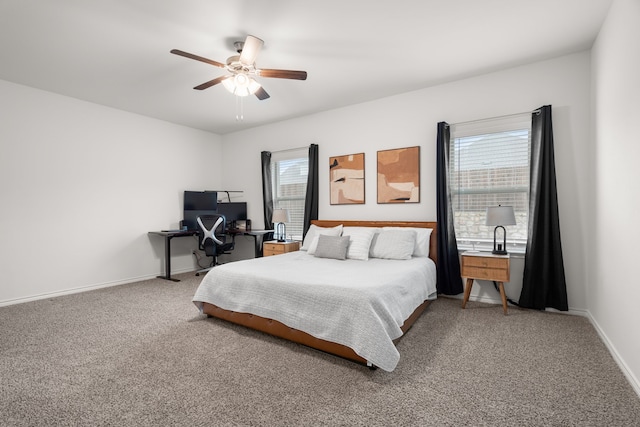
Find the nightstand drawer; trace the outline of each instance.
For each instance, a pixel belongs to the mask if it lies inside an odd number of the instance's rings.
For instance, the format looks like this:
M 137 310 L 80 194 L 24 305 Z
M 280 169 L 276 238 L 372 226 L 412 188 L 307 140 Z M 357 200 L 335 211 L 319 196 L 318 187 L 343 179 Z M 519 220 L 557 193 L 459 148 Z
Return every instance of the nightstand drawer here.
M 271 243 L 265 243 L 263 247 L 263 251 L 268 252 L 272 254 L 280 254 L 285 252 L 285 246 Z
M 478 267 L 468 266 L 463 266 L 461 273 L 462 277 L 472 277 L 476 279 L 487 280 L 499 281 L 504 282 L 509 282 L 510 280 L 509 270 L 505 269 L 491 268 Z
M 509 258 L 494 258 L 478 256 L 464 256 L 463 259 L 465 265 L 470 267 L 493 268 L 507 268 L 509 264 Z
M 462 277 L 505 282 L 510 282 L 510 261 L 509 257 L 493 256 L 491 254 L 485 255 L 469 255 L 463 254 L 461 265 L 461 273 Z
M 298 251 L 300 247 L 300 242 L 283 242 L 271 241 L 263 243 L 263 256 L 271 256 L 296 251 Z

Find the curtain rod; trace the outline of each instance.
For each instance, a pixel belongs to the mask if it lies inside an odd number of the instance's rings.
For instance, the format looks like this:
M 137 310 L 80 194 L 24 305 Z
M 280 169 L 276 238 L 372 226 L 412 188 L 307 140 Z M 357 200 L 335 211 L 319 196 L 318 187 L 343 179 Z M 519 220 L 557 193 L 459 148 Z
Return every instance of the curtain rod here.
M 292 151 L 295 151 L 303 149 L 307 149 L 310 147 L 306 146 L 304 146 L 302 147 L 292 148 L 288 149 L 273 151 L 270 152 L 273 153 L 280 153 Z
M 515 113 L 506 115 L 493 117 L 489 118 L 479 119 L 469 121 L 450 124 L 449 126 L 454 125 L 464 125 L 473 123 L 478 122 L 492 120 L 501 119 L 516 116 L 529 113 L 533 114 L 533 113 L 537 114 L 537 115 L 541 113 L 541 109 L 537 109 L 532 111 L 527 111 L 519 113 Z

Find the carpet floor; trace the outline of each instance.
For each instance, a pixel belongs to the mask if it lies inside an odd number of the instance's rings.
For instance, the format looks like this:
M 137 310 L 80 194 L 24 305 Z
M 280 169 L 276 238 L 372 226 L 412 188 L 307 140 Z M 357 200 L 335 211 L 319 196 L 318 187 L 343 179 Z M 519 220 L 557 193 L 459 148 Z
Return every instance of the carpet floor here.
M 238 326 L 201 315 L 190 301 L 202 277 L 182 273 L 178 284 L 157 279 L 0 308 L 0 425 L 7 426 L 374 426 L 640 426 L 640 400 L 586 318 L 511 308 L 505 317 L 500 306 L 471 302 L 462 310 L 458 299 L 439 298 L 432 304 L 397 346 L 402 357 L 395 371 L 370 370 L 355 363 Z

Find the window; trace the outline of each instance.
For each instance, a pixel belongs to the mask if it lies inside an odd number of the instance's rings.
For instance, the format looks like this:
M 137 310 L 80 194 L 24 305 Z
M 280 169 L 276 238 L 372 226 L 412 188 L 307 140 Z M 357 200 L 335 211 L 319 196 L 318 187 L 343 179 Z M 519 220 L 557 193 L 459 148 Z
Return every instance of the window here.
M 449 181 L 454 217 L 454 225 L 459 249 L 491 250 L 493 246 L 493 227 L 485 225 L 486 208 L 490 206 L 513 206 L 516 219 L 516 226 L 506 226 L 508 250 L 512 252 L 524 252 L 527 240 L 530 167 L 531 127 L 531 113 L 527 113 L 506 117 L 459 124 L 451 126 L 450 163 L 450 172 Z M 498 240 L 503 238 L 499 230 Z
M 296 240 L 302 240 L 303 230 L 305 201 L 308 172 L 308 158 L 307 149 L 273 153 L 271 165 L 273 199 L 274 209 L 287 209 L 290 217 L 290 221 L 286 223 L 286 228 L 287 238 L 291 237 Z

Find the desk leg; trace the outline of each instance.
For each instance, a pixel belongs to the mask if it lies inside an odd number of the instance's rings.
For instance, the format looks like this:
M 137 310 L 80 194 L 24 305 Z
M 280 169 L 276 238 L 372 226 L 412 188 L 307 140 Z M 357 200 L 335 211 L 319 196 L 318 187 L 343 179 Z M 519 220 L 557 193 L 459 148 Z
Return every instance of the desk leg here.
M 176 282 L 180 281 L 179 279 L 171 278 L 171 255 L 170 242 L 172 238 L 171 236 L 166 236 L 165 239 L 165 275 L 156 277 L 159 278 Z
M 254 235 L 255 251 L 254 256 L 255 254 L 255 258 L 262 257 L 262 253 L 263 235 L 259 234 Z
M 466 282 L 466 284 L 463 301 L 462 304 L 462 308 L 464 309 L 469 298 L 473 284 L 474 279 L 470 278 L 468 278 Z
M 504 315 L 507 315 L 507 302 L 506 295 L 504 290 L 504 286 L 503 282 L 498 282 L 498 284 L 501 296 L 503 308 Z

